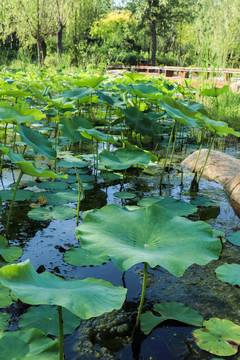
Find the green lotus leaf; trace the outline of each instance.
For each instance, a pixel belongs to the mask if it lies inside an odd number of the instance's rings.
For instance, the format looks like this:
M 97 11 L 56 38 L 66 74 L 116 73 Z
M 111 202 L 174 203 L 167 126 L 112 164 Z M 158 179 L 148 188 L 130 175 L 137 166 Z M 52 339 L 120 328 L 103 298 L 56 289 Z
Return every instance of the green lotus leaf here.
M 0 330 L 1 332 L 7 330 L 9 326 L 10 316 L 10 314 L 0 312 Z
M 64 261 L 65 261 L 70 264 L 76 266 L 96 266 L 101 265 L 104 263 L 108 262 L 110 259 L 108 256 L 100 255 L 96 253 L 92 252 L 89 251 L 80 247 L 78 248 L 72 248 L 64 253 Z
M 145 153 L 144 151 L 134 150 L 132 151 L 125 148 L 120 148 L 113 153 L 107 150 L 103 150 L 99 155 L 99 159 L 101 164 L 110 169 L 115 170 L 122 170 L 130 168 L 132 166 L 138 167 L 139 166 L 146 166 L 150 163 L 150 158 L 149 154 Z
M 20 98 L 24 97 L 24 98 L 33 95 L 29 92 L 16 89 L 4 89 L 6 90 L 1 90 L 0 95 L 3 96 L 7 96 L 16 98 Z
M 23 123 L 30 122 L 34 120 L 34 117 L 32 116 L 23 116 L 19 114 L 19 112 L 9 105 L 9 107 L 1 107 L 0 105 L 0 120 L 11 123 Z
M 130 107 L 125 109 L 121 109 L 122 113 L 125 115 L 125 119 L 126 123 L 132 131 L 134 131 L 143 135 L 143 136 L 147 135 L 151 136 L 159 133 L 160 132 L 160 128 L 156 121 L 151 120 L 148 115 L 144 113 L 133 107 Z
M 35 154 L 41 154 L 46 156 L 51 159 L 55 159 L 56 157 L 56 151 L 52 148 L 52 144 L 45 136 L 41 134 L 37 131 L 30 128 L 22 125 L 18 125 L 15 129 L 20 133 L 21 139 L 24 142 L 29 146 L 33 148 Z
M 228 236 L 228 241 L 232 244 L 238 246 L 240 246 L 240 231 L 236 232 Z
M 22 255 L 22 250 L 20 247 L 14 246 L 8 246 L 8 242 L 7 239 L 0 235 L 0 254 L 5 261 L 8 262 L 12 262 L 17 259 Z
M 0 308 L 3 308 L 11 305 L 14 301 L 10 295 L 10 291 L 8 287 L 6 287 L 1 284 L 0 285 Z M 6 264 L 5 262 L 4 267 Z M 1 315 L 1 311 L 0 313 Z
M 39 120 L 43 120 L 42 119 L 46 118 L 46 116 L 41 110 L 33 108 L 28 108 L 26 105 L 22 104 L 16 104 L 12 107 L 15 109 L 19 112 L 21 116 L 33 116 L 35 121 Z
M 95 251 L 102 255 L 108 255 L 121 271 L 125 271 L 134 265 L 143 262 L 148 263 L 152 268 L 158 265 L 161 266 L 176 276 L 181 276 L 188 267 L 194 263 L 201 265 L 206 264 L 213 259 L 217 259 L 221 250 L 221 243 L 219 239 L 214 238 L 211 227 L 207 224 L 201 221 L 193 222 L 185 218 L 179 217 L 159 205 L 153 205 L 146 208 L 133 211 L 126 210 L 114 205 L 106 205 L 95 213 L 89 213 L 77 229 L 77 237 L 80 238 L 81 246 L 90 251 Z
M 191 204 L 201 207 L 219 206 L 217 204 L 206 197 L 202 196 L 197 196 L 193 199 L 195 200 L 191 200 Z
M 62 190 L 66 189 L 69 185 L 64 181 L 42 181 L 37 184 L 37 186 L 39 189 L 56 190 Z
M 70 202 L 77 202 L 78 200 L 78 193 L 74 191 L 70 190 L 65 190 L 67 191 L 51 192 L 45 192 L 35 193 L 35 195 L 32 199 L 32 201 L 36 202 L 40 202 L 37 200 L 43 196 L 46 200 L 46 205 L 62 205 L 66 204 Z
M 94 188 L 94 185 L 87 183 L 82 183 L 83 188 L 84 192 L 86 190 L 90 190 Z M 78 184 L 76 183 L 72 184 L 71 183 L 71 188 L 74 189 L 78 190 Z
M 107 92 L 101 91 L 97 91 L 97 95 L 100 101 L 104 103 L 113 107 L 116 107 L 123 108 L 125 105 L 121 98 L 113 94 L 111 94 Z
M 59 335 L 58 318 L 57 306 L 42 305 L 37 307 L 30 307 L 27 312 L 20 316 L 18 326 L 20 330 L 24 331 L 29 330 L 32 328 L 36 328 L 40 330 L 47 335 L 53 335 L 57 337 Z M 64 326 L 63 329 L 65 335 L 73 332 L 80 324 L 80 318 L 75 315 L 64 307 L 62 313 Z
M 85 129 L 81 127 L 79 127 L 78 130 L 81 134 L 84 137 L 88 139 L 92 140 L 92 139 L 99 142 L 106 142 L 114 144 L 119 140 L 119 137 L 112 135 L 103 133 L 95 129 Z
M 180 102 L 175 100 L 168 96 L 162 96 L 161 100 L 159 102 L 163 109 L 165 109 L 170 116 L 174 119 L 181 124 L 190 126 L 191 127 L 204 128 L 203 123 L 201 120 L 200 114 L 197 112 L 192 111 L 187 108 Z
M 161 316 L 161 317 L 153 315 L 153 312 L 148 312 L 141 315 L 141 329 L 145 334 L 149 334 L 152 330 L 155 327 L 164 321 L 169 320 L 176 320 L 190 325 L 197 326 L 202 326 L 203 321 L 203 317 L 195 310 L 190 307 L 188 307 L 181 303 L 177 302 L 163 302 L 154 306 L 154 311 L 158 312 Z
M 123 140 L 125 141 L 123 141 L 125 145 L 128 148 L 126 149 L 133 150 L 140 150 L 142 151 L 142 149 L 141 149 L 135 145 L 131 144 L 130 142 L 125 139 Z M 149 154 L 151 158 L 151 161 L 154 162 L 158 162 L 158 157 L 150 152 L 146 150 L 143 150 L 145 152 Z
M 113 194 L 116 197 L 122 199 L 131 199 L 136 198 L 137 195 L 133 193 L 125 191 L 121 192 L 117 192 Z
M 141 97 L 146 97 L 149 95 L 155 93 L 153 94 L 160 93 L 161 91 L 161 90 L 149 84 L 144 83 L 141 83 L 137 84 L 129 84 L 128 86 L 130 90 L 130 93 L 136 96 Z
M 27 190 L 18 189 L 16 194 L 15 201 L 22 201 L 29 200 L 32 196 L 33 198 L 34 193 L 33 191 Z M 12 200 L 14 191 L 12 190 L 1 190 L 0 193 L 1 196 L 3 201 L 7 201 Z
M 15 331 L 0 333 L 0 360 L 21 360 L 25 359 L 34 360 L 58 360 L 59 358 L 58 354 L 59 348 L 58 341 L 57 339 L 53 340 L 43 334 L 40 330 L 36 329 L 32 329 L 26 332 Z
M 82 168 L 86 167 L 88 164 L 80 159 L 76 157 L 69 154 L 66 154 L 63 159 L 57 162 L 57 166 L 59 167 L 66 168 L 74 168 L 72 167 Z
M 101 178 L 105 180 L 106 181 L 112 181 L 121 180 L 123 177 L 123 175 L 121 174 L 109 172 L 107 173 L 103 173 L 101 174 Z
M 96 88 L 105 78 L 104 76 L 100 76 L 94 75 L 96 76 L 86 77 L 88 78 L 83 78 L 72 81 L 72 84 L 75 85 L 79 87 L 87 87 Z
M 228 264 L 226 263 L 216 268 L 215 273 L 216 271 L 217 278 L 224 282 L 228 282 L 230 284 L 234 286 L 236 285 L 240 286 L 240 265 L 238 264 Z
M 220 121 L 216 121 L 208 118 L 204 116 L 202 116 L 202 119 L 205 125 L 205 126 L 210 132 L 219 134 L 220 135 L 226 135 L 231 134 L 237 137 L 240 137 L 240 132 L 235 131 L 233 128 L 229 127 L 227 123 Z
M 236 354 L 238 350 L 238 345 L 240 345 L 240 326 L 237 325 L 230 321 L 225 319 L 211 318 L 211 319 L 203 323 L 204 328 L 200 329 L 194 330 L 193 335 L 198 346 L 202 349 L 216 355 L 221 356 L 230 356 Z
M 122 287 L 115 287 L 107 281 L 90 278 L 82 280 L 66 280 L 56 276 L 49 272 L 45 272 L 38 274 L 28 260 L 15 265 L 8 265 L 0 269 L 0 281 L 6 286 L 10 287 L 16 296 L 23 302 L 33 305 L 56 305 L 61 306 L 67 309 L 77 316 L 83 319 L 88 319 L 92 317 L 96 317 L 106 312 L 121 308 L 125 298 L 127 290 Z
M 208 88 L 210 89 L 205 89 L 201 91 L 201 96 L 204 96 L 217 97 L 222 94 L 225 93 L 229 92 L 229 85 L 224 85 L 224 86 L 220 88 L 216 87 Z
M 28 212 L 28 217 L 34 220 L 65 220 L 70 219 L 76 216 L 77 212 L 78 211 L 74 208 L 67 206 L 54 206 L 56 207 L 50 206 L 45 206 L 47 207 L 42 207 L 33 209 Z
M 77 88 L 77 89 L 64 92 L 62 96 L 66 98 L 78 100 L 78 101 L 82 100 L 82 101 L 86 99 L 92 93 L 93 89 L 89 87 L 79 87 L 81 88 Z
M 190 203 L 189 203 L 182 201 L 176 200 L 172 198 L 168 197 L 162 197 L 154 196 L 156 197 L 145 198 L 141 200 L 138 202 L 138 206 L 146 207 L 151 205 L 154 204 L 159 205 L 167 209 L 172 212 L 176 215 L 181 216 L 187 216 L 196 212 L 198 208 Z
M 126 78 L 124 79 L 130 80 L 134 82 L 135 81 L 140 81 L 146 79 L 146 75 L 135 72 L 128 72 L 121 74 Z
M 66 117 L 67 116 L 59 118 L 60 128 L 61 134 L 68 137 L 70 142 L 72 143 L 76 143 L 80 141 L 86 141 L 86 138 L 80 134 L 80 132 L 76 130 L 80 127 L 87 129 L 89 129 L 93 128 L 92 124 L 87 120 L 83 118 L 76 116 L 72 118 Z

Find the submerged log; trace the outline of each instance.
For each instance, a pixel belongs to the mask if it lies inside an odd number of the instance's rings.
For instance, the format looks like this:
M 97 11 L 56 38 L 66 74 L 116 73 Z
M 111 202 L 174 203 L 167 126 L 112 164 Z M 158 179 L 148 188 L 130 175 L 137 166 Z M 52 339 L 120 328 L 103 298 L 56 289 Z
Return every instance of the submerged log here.
M 225 190 L 229 195 L 233 199 L 240 204 L 240 160 L 219 151 L 212 150 L 209 156 L 207 163 L 203 172 L 203 176 L 209 180 L 214 181 L 222 185 Z M 195 151 L 182 162 L 182 166 L 183 166 L 193 171 L 195 165 L 196 159 L 198 155 L 198 151 Z M 205 161 L 208 149 L 203 149 L 200 154 L 197 165 L 195 171 L 198 173 L 200 173 Z

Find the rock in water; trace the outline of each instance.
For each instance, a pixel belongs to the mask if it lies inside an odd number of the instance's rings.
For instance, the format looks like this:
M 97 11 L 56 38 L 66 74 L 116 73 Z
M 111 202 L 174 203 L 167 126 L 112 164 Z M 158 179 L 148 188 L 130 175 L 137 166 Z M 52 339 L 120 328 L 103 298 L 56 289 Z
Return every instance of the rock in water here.
M 214 181 L 222 185 L 226 191 L 236 202 L 240 203 L 240 160 L 219 151 L 211 150 L 207 163 L 203 172 L 203 176 L 209 180 Z M 182 162 L 182 166 L 183 166 L 191 170 L 193 170 L 198 155 L 198 151 L 195 151 Z M 208 149 L 203 149 L 200 154 L 196 168 L 196 172 L 200 173 L 205 161 L 207 155 Z

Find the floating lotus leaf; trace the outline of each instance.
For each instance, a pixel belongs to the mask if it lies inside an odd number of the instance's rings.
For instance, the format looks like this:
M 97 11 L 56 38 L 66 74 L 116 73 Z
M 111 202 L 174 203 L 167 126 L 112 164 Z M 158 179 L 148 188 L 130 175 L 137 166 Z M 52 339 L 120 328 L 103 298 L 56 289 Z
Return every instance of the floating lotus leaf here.
M 42 181 L 44 182 L 39 182 L 37 185 L 37 187 L 41 189 L 45 189 L 52 190 L 52 189 L 57 190 L 63 190 L 67 188 L 69 184 L 63 181 Z
M 49 272 L 45 272 L 38 274 L 28 260 L 15 265 L 8 265 L 0 269 L 0 281 L 6 286 L 10 287 L 16 296 L 23 302 L 33 305 L 58 305 L 68 309 L 69 311 L 83 319 L 87 319 L 92 317 L 96 317 L 106 312 L 121 308 L 125 298 L 127 290 L 122 287 L 115 287 L 107 281 L 90 278 L 82 280 L 66 280 L 56 276 Z
M 122 199 L 132 199 L 136 198 L 137 195 L 133 193 L 125 191 L 121 192 L 117 192 L 113 194 L 116 197 Z
M 176 215 L 181 216 L 187 216 L 196 212 L 197 211 L 197 207 L 189 203 L 182 201 L 176 200 L 172 198 L 168 197 L 162 197 L 154 196 L 156 197 L 145 198 L 141 200 L 138 202 L 138 206 L 146 207 L 151 205 L 154 204 L 159 205 L 171 211 Z
M 122 170 L 130 168 L 132 166 L 138 167 L 139 166 L 146 166 L 150 163 L 150 158 L 149 154 L 148 154 L 143 151 L 134 150 L 132 151 L 125 148 L 120 148 L 113 153 L 107 150 L 104 150 L 100 153 L 99 158 L 101 164 L 110 169 L 115 170 Z
M 232 244 L 238 246 L 240 246 L 240 231 L 236 232 L 228 236 L 228 241 Z
M 57 337 L 59 335 L 58 318 L 57 306 L 42 305 L 37 307 L 30 307 L 27 312 L 20 316 L 18 326 L 20 330 L 24 331 L 28 330 L 32 328 L 37 328 L 47 335 L 53 335 Z M 75 315 L 67 309 L 63 308 L 62 313 L 64 326 L 63 329 L 65 335 L 73 332 L 80 324 L 80 318 Z
M 203 321 L 203 317 L 195 310 L 190 307 L 188 307 L 181 303 L 177 302 L 163 302 L 154 306 L 154 311 L 160 313 L 161 317 L 155 315 L 151 312 L 147 312 L 141 315 L 141 329 L 145 334 L 149 334 L 152 330 L 155 327 L 161 323 L 167 320 L 176 320 L 190 325 L 197 326 L 202 326 Z
M 113 181 L 120 180 L 124 177 L 122 176 L 124 175 L 115 173 L 109 172 L 107 173 L 103 173 L 101 174 L 101 178 L 105 180 L 106 181 Z
M 77 229 L 77 237 L 80 239 L 82 247 L 90 251 L 94 251 L 104 255 L 108 255 L 121 271 L 125 271 L 134 265 L 143 262 L 148 263 L 152 268 L 159 265 L 166 269 L 173 274 L 180 277 L 188 267 L 194 263 L 201 265 L 207 264 L 210 261 L 218 258 L 221 250 L 221 244 L 220 240 L 213 237 L 213 233 L 211 227 L 207 224 L 201 221 L 193 222 L 189 220 L 175 215 L 171 212 L 158 205 L 153 205 L 143 209 L 132 211 L 126 210 L 114 205 L 109 205 L 103 207 L 95 213 L 89 213 Z
M 84 192 L 86 190 L 90 190 L 94 188 L 94 185 L 87 183 L 82 183 L 83 188 Z M 78 190 L 78 184 L 76 183 L 72 184 L 71 183 L 71 188 L 74 189 Z
M 56 151 L 52 148 L 52 144 L 45 136 L 41 134 L 37 131 L 32 129 L 29 127 L 21 125 L 17 125 L 19 126 L 15 129 L 20 133 L 21 139 L 24 142 L 29 146 L 33 148 L 35 154 L 41 154 L 46 156 L 51 159 L 55 159 L 56 157 Z
M 96 266 L 101 265 L 104 263 L 108 262 L 110 259 L 108 256 L 100 255 L 96 253 L 92 252 L 89 251 L 80 247 L 78 248 L 72 248 L 64 253 L 64 261 L 65 261 L 70 264 L 76 266 Z
M 234 286 L 236 285 L 240 286 L 240 265 L 238 264 L 228 264 L 226 263 L 216 268 L 215 273 L 216 271 L 217 278 L 224 282 L 228 282 L 230 284 Z
M 58 360 L 59 358 L 58 354 L 59 348 L 58 341 L 57 339 L 53 340 L 43 334 L 40 330 L 36 329 L 32 329 L 26 332 L 15 331 L 0 333 L 0 360 L 21 360 L 25 359 L 34 360 Z
M 61 117 L 59 121 L 60 123 L 60 130 L 63 136 L 67 136 L 68 137 L 70 142 L 72 143 L 76 143 L 80 141 L 86 141 L 86 138 L 80 134 L 80 132 L 76 130 L 80 127 L 87 129 L 89 129 L 93 128 L 92 124 L 87 120 L 83 118 L 76 116 L 72 118 L 67 117 L 65 116 L 66 117 Z
M 28 212 L 28 217 L 34 220 L 65 220 L 70 219 L 76 216 L 78 211 L 74 208 L 67 206 L 45 206 L 47 207 L 42 207 L 33 209 Z
M 1 284 L 0 285 L 0 308 L 3 308 L 10 305 L 14 302 L 11 296 L 10 297 L 10 292 L 9 288 L 6 287 Z M 7 263 L 3 264 L 6 265 L 6 264 Z M 1 315 L 1 311 L 0 313 Z
M 193 204 L 200 207 L 205 207 L 216 206 L 214 207 L 218 206 L 217 204 L 206 197 L 200 196 L 196 196 L 191 202 L 191 204 Z
M 80 159 L 76 157 L 69 154 L 64 156 L 63 160 L 58 161 L 57 164 L 58 167 L 67 168 L 74 168 L 72 167 L 82 168 L 86 167 L 88 164 Z
M 0 313 L 0 331 L 2 332 L 8 329 L 9 325 L 10 318 L 10 314 L 5 313 L 1 312 Z M 0 358 L 1 360 L 1 356 L 0 354 Z
M 20 247 L 14 246 L 8 246 L 8 242 L 7 239 L 0 235 L 0 254 L 5 261 L 8 262 L 12 262 L 17 259 L 22 255 L 22 250 Z
M 32 197 L 34 196 L 34 192 L 29 190 L 26 190 L 18 189 L 15 197 L 15 201 L 23 201 L 28 200 Z M 1 196 L 3 201 L 7 201 L 12 200 L 14 192 L 14 190 L 1 190 L 0 193 Z
M 35 193 L 35 196 L 31 199 L 35 202 L 42 204 L 39 198 L 43 197 L 47 200 L 43 204 L 50 205 L 62 205 L 66 204 L 70 202 L 77 202 L 78 200 L 78 193 L 75 191 L 69 190 L 65 190 L 67 191 L 53 192 L 47 192 Z
M 199 347 L 204 350 L 216 355 L 221 356 L 230 356 L 236 354 L 238 350 L 238 345 L 240 345 L 240 326 L 237 325 L 230 321 L 225 319 L 211 318 L 211 319 L 203 323 L 204 328 L 200 329 L 194 330 L 193 334 L 196 342 Z

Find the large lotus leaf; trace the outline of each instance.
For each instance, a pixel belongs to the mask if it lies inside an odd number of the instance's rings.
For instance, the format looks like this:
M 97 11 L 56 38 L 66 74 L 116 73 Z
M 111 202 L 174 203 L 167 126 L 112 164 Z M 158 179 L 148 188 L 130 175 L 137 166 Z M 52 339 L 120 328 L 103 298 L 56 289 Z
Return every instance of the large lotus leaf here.
M 28 212 L 28 217 L 34 220 L 65 220 L 70 219 L 76 216 L 78 211 L 74 208 L 67 206 L 54 206 L 56 207 L 50 206 L 45 206 L 47 207 L 42 207 L 33 209 Z
M 34 162 L 25 160 L 21 154 L 14 154 L 11 149 L 10 149 L 6 147 L 0 147 L 0 151 L 4 153 L 10 157 L 13 164 L 14 163 L 24 174 L 37 177 L 42 177 L 57 178 L 62 177 L 62 174 L 57 174 L 52 171 L 48 170 L 42 169 L 37 168 Z
M 0 312 L 0 332 L 7 330 L 9 326 L 10 316 L 9 314 Z M 1 360 L 1 356 L 0 358 Z
M 83 118 L 76 116 L 72 118 L 67 117 L 65 116 L 66 117 L 62 117 L 59 119 L 60 125 L 60 130 L 62 135 L 68 137 L 70 142 L 72 143 L 76 143 L 80 141 L 86 141 L 86 138 L 80 134 L 80 132 L 76 130 L 80 127 L 87 129 L 91 129 L 93 127 L 91 123 L 87 120 Z
M 34 192 L 29 190 L 26 190 L 18 189 L 16 193 L 15 201 L 22 201 L 29 200 L 34 194 Z M 3 201 L 7 201 L 12 200 L 13 196 L 14 190 L 1 190 L 0 193 L 1 196 Z
M 182 216 L 187 216 L 196 212 L 198 208 L 190 203 L 189 203 L 182 201 L 176 200 L 172 198 L 168 197 L 162 197 L 154 196 L 156 197 L 145 198 L 141 200 L 138 202 L 138 206 L 146 207 L 151 205 L 154 204 L 159 205 L 169 210 L 175 214 L 175 215 Z
M 112 170 L 121 170 L 130 168 L 132 166 L 146 166 L 149 164 L 150 160 L 150 155 L 147 153 L 143 151 L 139 150 L 132 150 L 132 151 L 125 148 L 121 148 L 119 149 L 118 149 L 113 153 L 107 150 L 104 150 L 100 153 L 99 158 L 101 164 L 108 168 Z
M 140 84 L 129 84 L 128 86 L 130 90 L 130 93 L 136 96 L 141 97 L 147 97 L 148 95 L 158 93 L 162 91 L 155 87 L 150 84 L 142 83 L 138 83 Z
M 217 204 L 206 197 L 202 196 L 197 196 L 193 199 L 195 200 L 191 200 L 191 203 L 199 207 L 208 207 L 212 206 L 210 207 L 216 206 L 214 207 L 218 206 Z
M 86 167 L 88 164 L 80 159 L 76 157 L 71 155 L 72 154 L 66 154 L 63 159 L 57 162 L 57 166 L 59 167 L 66 168 L 74 168 L 72 167 L 82 168 Z
M 228 127 L 228 124 L 224 122 L 220 121 L 216 121 L 208 118 L 204 116 L 202 116 L 202 119 L 206 127 L 210 132 L 219 134 L 220 135 L 226 135 L 231 134 L 235 136 L 240 137 L 240 132 L 236 132 L 233 128 Z
M 158 205 L 153 205 L 146 208 L 133 211 L 126 210 L 114 205 L 109 205 L 102 208 L 95 213 L 89 213 L 77 229 L 77 237 L 80 238 L 81 246 L 90 251 L 95 251 L 103 255 L 108 255 L 121 271 L 125 271 L 134 265 L 143 262 L 148 263 L 152 268 L 159 265 L 166 269 L 170 272 L 177 276 L 181 276 L 188 267 L 194 263 L 201 265 L 206 264 L 213 259 L 217 259 L 221 250 L 221 244 L 220 240 L 213 237 L 213 233 L 211 227 L 207 224 L 201 221 L 193 222 L 189 220 L 175 215 L 171 212 Z
M 6 286 L 10 287 L 16 296 L 23 302 L 33 305 L 58 305 L 68 309 L 69 311 L 83 319 L 87 319 L 98 316 L 106 312 L 121 308 L 125 298 L 127 290 L 122 287 L 115 287 L 107 281 L 90 278 L 82 280 L 66 280 L 56 276 L 49 272 L 45 272 L 38 274 L 28 260 L 15 265 L 8 265 L 0 269 L 0 281 Z
M 238 246 L 240 246 L 240 231 L 236 232 L 228 236 L 228 241 L 232 244 Z
M 78 248 L 72 248 L 64 253 L 64 261 L 65 261 L 70 264 L 76 266 L 96 266 L 101 265 L 109 261 L 109 257 L 107 256 L 96 254 L 98 253 L 91 252 L 87 250 L 80 247 Z
M 218 97 L 220 95 L 224 93 L 227 93 L 229 90 L 229 85 L 224 85 L 224 86 L 220 88 L 216 87 L 214 87 L 207 89 L 202 90 L 201 95 L 202 96 Z
M 7 306 L 10 306 L 14 301 L 10 295 L 10 291 L 8 287 L 6 287 L 1 284 L 0 285 L 0 308 L 3 308 Z M 5 265 L 7 265 L 6 262 Z
M 191 127 L 203 128 L 203 123 L 201 120 L 200 114 L 196 112 L 192 111 L 187 108 L 181 103 L 175 100 L 168 96 L 162 96 L 161 101 L 159 101 L 159 103 L 162 107 L 162 108 L 166 110 L 168 114 L 178 122 L 184 125 L 189 125 L 187 126 Z
M 94 188 L 94 185 L 87 183 L 82 183 L 83 188 L 84 192 L 86 190 L 90 190 Z M 75 184 L 71 184 L 71 188 L 74 189 L 78 190 L 78 183 L 73 183 Z
M 78 200 L 78 193 L 75 191 L 69 190 L 65 190 L 67 191 L 51 192 L 45 192 L 35 193 L 35 195 L 32 199 L 33 202 L 36 202 L 40 204 L 53 205 L 62 205 L 66 204 L 70 202 L 77 202 Z
M 89 87 L 80 87 L 82 88 L 77 88 L 77 89 L 64 92 L 62 96 L 66 98 L 78 100 L 83 100 L 87 97 L 92 94 L 93 89 Z
M 58 312 L 56 306 L 43 305 L 36 307 L 30 307 L 19 319 L 18 326 L 20 330 L 24 331 L 28 330 L 32 328 L 36 328 L 42 331 L 44 334 L 57 336 L 59 335 L 58 318 Z M 73 332 L 80 324 L 80 319 L 75 315 L 64 307 L 62 313 L 64 326 L 63 329 L 65 335 Z
M 34 118 L 33 116 L 24 116 L 20 115 L 18 111 L 11 107 L 1 107 L 0 105 L 0 120 L 4 120 L 2 121 L 6 122 L 23 123 L 30 122 L 35 119 Z
M 95 75 L 90 77 L 78 79 L 71 82 L 72 84 L 77 86 L 80 87 L 88 87 L 95 88 L 106 78 L 103 76 L 99 76 Z
M 144 150 L 135 145 L 131 144 L 130 142 L 125 139 L 124 139 L 123 143 L 124 143 L 127 149 L 132 150 L 138 150 L 142 151 L 142 150 L 150 155 L 151 161 L 154 162 L 158 162 L 158 157 L 150 152 L 146 150 Z
M 92 140 L 92 139 L 99 142 L 106 142 L 114 144 L 120 139 L 116 136 L 112 135 L 103 133 L 95 129 L 85 129 L 79 126 L 78 131 L 80 131 L 81 135 L 86 138 Z
M 197 311 L 178 302 L 163 302 L 154 306 L 154 311 L 158 312 L 162 317 L 156 316 L 151 312 L 148 312 L 141 315 L 141 329 L 145 334 L 149 334 L 152 330 L 155 327 L 161 323 L 167 320 L 176 320 L 190 325 L 197 326 L 202 326 L 203 318 Z
M 33 116 L 35 121 L 39 120 L 43 120 L 41 119 L 46 118 L 46 116 L 41 110 L 34 108 L 29 108 L 24 104 L 16 104 L 12 107 L 15 109 L 19 112 L 21 116 Z
M 139 133 L 143 135 L 143 136 L 148 135 L 150 136 L 158 134 L 160 132 L 160 128 L 156 121 L 151 120 L 148 116 L 148 114 L 145 114 L 137 109 L 133 107 L 128 107 L 130 108 L 123 109 L 121 110 L 125 117 L 126 124 L 128 125 L 131 130 Z
M 17 259 L 22 255 L 22 250 L 20 247 L 14 246 L 8 246 L 8 242 L 7 239 L 0 235 L 0 254 L 5 261 L 8 262 L 12 262 Z
M 236 354 L 238 350 L 238 345 L 240 345 L 240 326 L 237 325 L 230 321 L 225 319 L 211 318 L 211 319 L 203 323 L 204 328 L 200 329 L 194 330 L 193 334 L 196 342 L 199 347 L 204 350 L 216 355 L 221 356 L 230 356 Z
M 24 359 L 33 360 L 58 360 L 59 356 L 58 354 L 59 350 L 58 339 L 53 340 L 43 334 L 40 330 L 36 329 L 32 329 L 26 332 L 15 331 L 0 333 L 0 360 L 26 360 Z
M 17 125 L 19 126 L 15 129 L 20 132 L 21 140 L 24 142 L 29 146 L 33 148 L 35 154 L 41 154 L 46 156 L 52 159 L 56 158 L 56 151 L 52 148 L 52 144 L 45 136 L 41 134 L 37 131 L 30 128 L 22 125 Z
M 234 286 L 236 285 L 240 286 L 240 265 L 238 264 L 228 264 L 226 263 L 216 268 L 215 273 L 216 271 L 217 278 L 224 282 L 227 282 Z
M 111 94 L 107 92 L 101 91 L 97 91 L 97 95 L 100 101 L 104 103 L 113 107 L 117 106 L 115 107 L 123 108 L 125 105 L 121 98 L 113 94 Z

